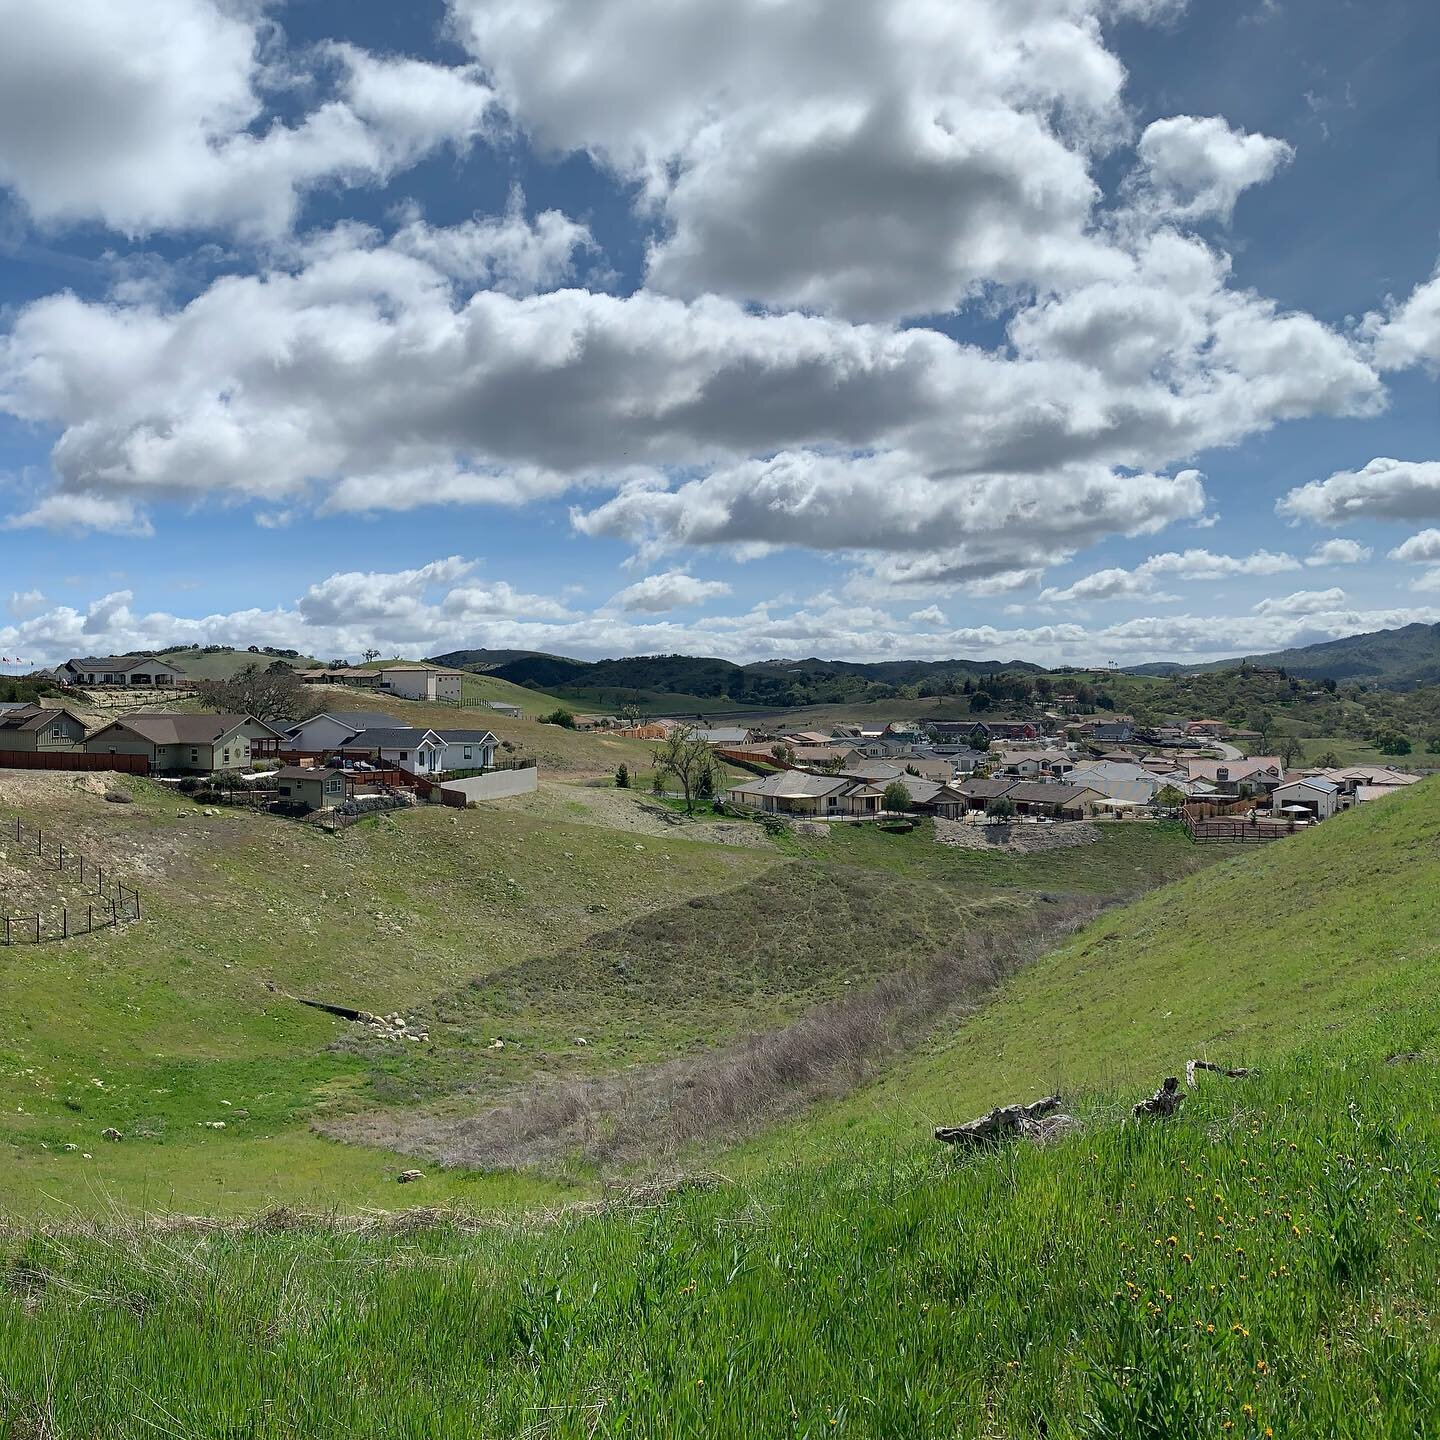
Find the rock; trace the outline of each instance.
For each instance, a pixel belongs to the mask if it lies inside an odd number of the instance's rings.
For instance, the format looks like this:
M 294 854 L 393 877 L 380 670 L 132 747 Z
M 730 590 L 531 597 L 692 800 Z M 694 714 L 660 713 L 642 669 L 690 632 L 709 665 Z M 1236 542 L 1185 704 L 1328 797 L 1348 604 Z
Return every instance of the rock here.
M 583 1037 L 576 1037 L 574 1043 L 579 1046 L 588 1046 L 589 1043 L 587 1039 Z
M 105 792 L 103 799 L 107 802 L 114 804 L 120 804 L 124 805 L 133 803 L 132 797 L 124 792 L 113 790 Z
M 79 1148 L 77 1144 L 67 1142 L 61 1147 L 64 1152 L 71 1153 L 78 1151 Z
M 410 1169 L 401 1172 L 397 1177 L 397 1183 L 404 1184 L 412 1183 L 425 1179 L 423 1171 L 414 1169 Z
M 505 1047 L 505 1043 L 502 1039 L 496 1038 L 492 1042 L 488 1048 L 492 1050 L 503 1050 Z
M 218 816 L 218 810 L 207 807 L 203 812 L 205 816 L 210 817 Z
M 113 1142 L 119 1142 L 122 1138 L 122 1133 L 116 1128 L 111 1127 L 101 1131 L 101 1138 Z
M 218 1130 L 226 1128 L 226 1122 L 222 1120 L 218 1121 L 200 1122 L 204 1127 Z

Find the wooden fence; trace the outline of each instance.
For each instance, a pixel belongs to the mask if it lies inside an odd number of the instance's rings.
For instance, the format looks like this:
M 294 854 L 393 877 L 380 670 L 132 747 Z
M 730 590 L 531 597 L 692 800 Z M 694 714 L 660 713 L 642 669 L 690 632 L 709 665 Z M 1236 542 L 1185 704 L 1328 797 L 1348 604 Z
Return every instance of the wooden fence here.
M 32 851 L 39 862 L 62 873 L 75 872 L 80 883 L 89 887 L 92 896 L 82 913 L 78 905 L 61 907 L 58 920 L 37 913 L 0 915 L 0 945 L 36 944 L 66 940 L 141 918 L 140 893 L 106 871 L 104 866 L 51 836 L 18 820 L 7 822 L 3 833 L 28 854 Z
M 1297 828 L 1293 821 L 1253 820 L 1244 818 L 1206 817 L 1193 815 L 1188 807 L 1181 814 L 1189 838 L 1196 843 L 1266 843 L 1285 838 L 1294 833 Z
M 144 755 L 103 754 L 78 751 L 42 751 L 32 752 L 0 750 L 0 768 L 86 772 L 109 772 L 138 775 L 148 775 L 150 771 L 150 760 Z

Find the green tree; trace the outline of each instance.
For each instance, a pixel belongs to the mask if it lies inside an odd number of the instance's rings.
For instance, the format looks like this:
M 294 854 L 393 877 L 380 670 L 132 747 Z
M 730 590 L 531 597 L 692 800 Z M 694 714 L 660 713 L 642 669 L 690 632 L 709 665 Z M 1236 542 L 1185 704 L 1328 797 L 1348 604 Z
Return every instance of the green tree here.
M 617 788 L 624 789 L 630 788 L 630 776 L 627 764 L 623 762 L 618 765 L 615 774 L 615 783 Z
M 1376 745 L 1381 753 L 1390 756 L 1404 756 L 1412 753 L 1412 745 L 1408 738 L 1394 731 L 1386 731 L 1381 734 Z
M 986 807 L 986 814 L 988 819 L 998 821 L 1008 821 L 1014 818 L 1016 811 L 1015 803 L 1004 794 L 991 800 Z
M 911 793 L 906 785 L 897 779 L 891 781 L 885 788 L 883 796 L 883 806 L 886 811 L 898 813 L 908 812 L 912 803 Z
M 1440 754 L 1440 734 L 1436 734 L 1429 737 L 1426 744 L 1426 752 L 1429 754 Z
M 1182 807 L 1186 801 L 1186 797 L 1183 791 L 1172 785 L 1165 785 L 1154 795 L 1154 804 L 1162 808 L 1175 809 Z
M 1293 735 L 1287 735 L 1281 740 L 1278 752 L 1286 768 L 1293 767 L 1303 755 L 1303 746 L 1299 738 Z
M 540 723 L 553 725 L 572 730 L 576 729 L 576 718 L 573 712 L 563 707 L 558 707 L 554 711 L 540 717 Z

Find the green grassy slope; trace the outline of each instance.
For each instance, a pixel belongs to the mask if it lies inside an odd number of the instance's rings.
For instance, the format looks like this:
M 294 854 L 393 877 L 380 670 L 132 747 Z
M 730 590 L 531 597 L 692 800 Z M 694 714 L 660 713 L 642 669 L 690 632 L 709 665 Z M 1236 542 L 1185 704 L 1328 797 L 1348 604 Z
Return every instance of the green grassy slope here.
M 842 1130 L 913 1133 L 981 1111 L 994 1100 L 1107 1089 L 1122 1081 L 1138 1083 L 1193 1056 L 1242 1063 L 1284 1052 L 1356 1022 L 1430 1005 L 1440 970 L 1440 781 L 1431 780 L 1271 846 L 1258 847 L 1108 914 L 1005 987 L 994 1000 L 885 1081 L 813 1121 L 802 1137 L 775 1135 L 761 1147 L 765 1160 L 826 1146 Z
M 1209 870 L 1107 916 L 1022 977 L 863 1113 L 867 1124 L 818 1132 L 807 1163 L 672 1197 L 660 1208 L 571 1215 L 555 1223 L 484 1229 L 422 1217 L 371 1227 L 277 1218 L 249 1231 L 127 1229 L 12 1237 L 0 1297 L 0 1400 L 16 1433 L 127 1437 L 164 1433 L 280 1437 L 749 1435 L 1196 1440 L 1349 1437 L 1400 1440 L 1440 1434 L 1440 1288 L 1437 894 L 1440 807 L 1434 784 Z M 1022 1145 L 967 1158 L 907 1135 L 907 1095 L 958 1120 L 993 1102 L 1030 1097 L 1056 1077 L 1078 1087 L 1080 1130 L 1043 1149 Z M 1136 1095 L 1203 1049 L 1262 1065 L 1248 1080 L 1205 1079 L 1173 1122 L 1120 1123 Z
M 247 666 L 256 664 L 266 668 L 280 658 L 293 668 L 312 668 L 325 663 L 310 657 L 281 657 L 242 650 L 210 650 L 178 649 L 161 652 L 162 656 L 180 667 L 190 680 L 228 680 Z
M 141 924 L 59 945 L 0 949 L 0 1008 L 13 1019 L 0 1043 L 0 1151 L 7 1169 L 3 1208 L 10 1213 L 123 1204 L 230 1212 L 277 1202 L 374 1205 L 394 1197 L 395 1158 L 324 1142 L 310 1131 L 312 1121 L 358 1106 L 403 1102 L 455 1084 L 457 1074 L 499 1085 L 528 1074 L 544 1055 L 521 1048 L 490 1054 L 492 1016 L 448 1026 L 433 1006 L 436 995 L 656 910 L 741 884 L 764 872 L 778 856 L 675 839 L 653 845 L 637 866 L 636 836 L 597 827 L 536 821 L 519 812 L 422 809 L 363 823 L 335 838 L 293 822 L 231 810 L 213 816 L 149 782 L 125 781 L 137 803 L 111 806 L 82 784 L 0 775 L 0 819 L 19 814 L 111 865 L 142 891 L 145 918 Z M 430 1046 L 373 1044 L 345 1022 L 286 1000 L 276 990 L 435 1022 Z M 543 1195 L 547 1187 L 457 1176 L 446 1192 L 482 1203 Z M 126 1132 L 125 1144 L 106 1144 L 99 1136 L 110 1125 Z

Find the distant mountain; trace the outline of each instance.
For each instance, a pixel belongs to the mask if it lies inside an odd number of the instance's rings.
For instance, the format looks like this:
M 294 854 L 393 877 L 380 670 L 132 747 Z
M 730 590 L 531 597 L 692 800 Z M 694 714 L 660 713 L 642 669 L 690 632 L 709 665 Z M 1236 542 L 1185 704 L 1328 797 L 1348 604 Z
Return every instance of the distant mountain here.
M 1398 629 L 1377 631 L 1276 652 L 1186 668 L 1196 670 L 1233 669 L 1239 664 L 1283 669 L 1297 678 L 1364 683 L 1391 689 L 1410 689 L 1421 685 L 1440 684 L 1440 626 L 1417 623 Z
M 427 658 L 429 662 L 448 668 L 472 670 L 478 672 L 491 672 L 498 666 L 525 659 L 564 659 L 544 652 L 520 649 L 472 649 L 455 651 Z

